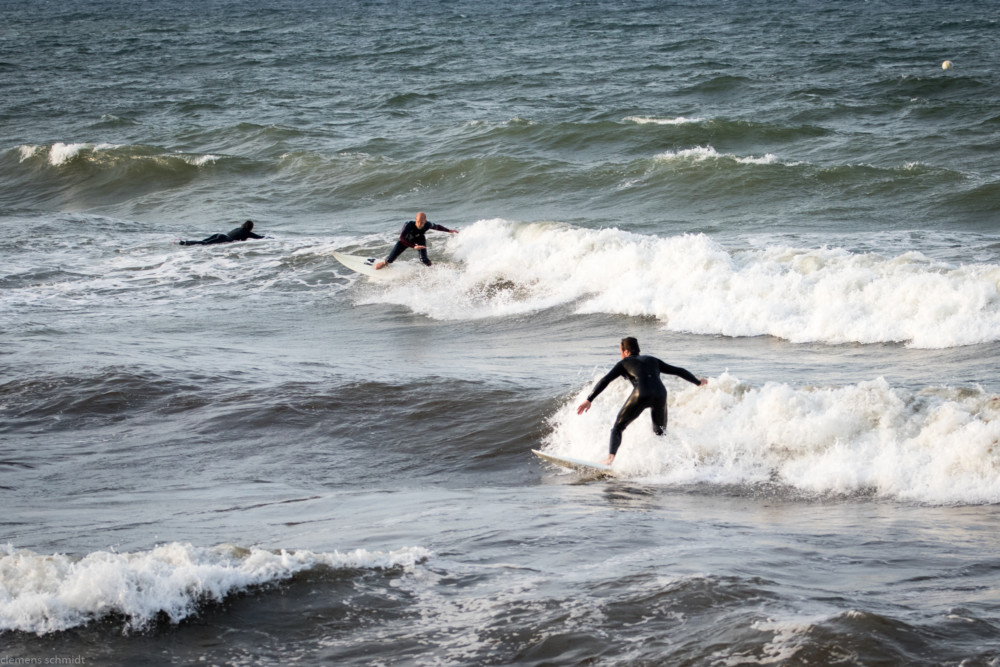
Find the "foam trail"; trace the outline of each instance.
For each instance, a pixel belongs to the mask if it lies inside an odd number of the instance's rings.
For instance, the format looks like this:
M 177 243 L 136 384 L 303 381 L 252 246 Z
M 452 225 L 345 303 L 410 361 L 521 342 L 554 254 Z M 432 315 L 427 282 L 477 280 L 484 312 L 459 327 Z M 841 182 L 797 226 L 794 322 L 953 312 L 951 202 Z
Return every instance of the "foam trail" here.
M 361 296 L 362 303 L 394 303 L 441 320 L 512 316 L 572 304 L 578 313 L 605 313 L 656 317 L 671 331 L 739 337 L 769 335 L 799 343 L 822 342 L 831 344 L 900 342 L 916 348 L 944 348 L 1000 340 L 1000 265 L 983 263 L 956 266 L 932 260 L 916 251 L 892 257 L 874 253 L 854 253 L 841 248 L 798 248 L 779 245 L 728 251 L 706 235 L 650 236 L 614 229 L 583 229 L 556 223 L 517 224 L 501 220 L 480 221 L 445 239 L 431 239 L 431 254 L 439 265 L 416 280 L 396 283 Z
M 211 548 L 198 548 L 189 544 L 169 543 L 150 550 L 131 553 L 96 552 L 79 559 L 63 555 L 42 555 L 8 546 L 0 552 L 0 631 L 12 630 L 42 634 L 65 630 L 111 615 L 120 615 L 126 618 L 126 629 L 142 628 L 163 613 L 175 624 L 195 613 L 203 601 L 222 601 L 228 595 L 250 587 L 283 581 L 301 571 L 322 566 L 333 568 L 374 569 L 401 567 L 410 569 L 430 556 L 430 552 L 418 546 L 391 552 L 370 552 L 361 550 L 345 553 L 316 553 L 308 551 L 270 551 L 256 548 L 248 549 L 227 545 Z
M 628 428 L 614 466 L 627 475 L 653 478 L 667 484 L 696 484 L 751 485 L 774 482 L 806 493 L 822 495 L 873 494 L 882 497 L 936 504 L 975 504 L 1000 502 L 1000 396 L 972 389 L 928 388 L 916 393 L 892 387 L 882 378 L 849 386 L 796 387 L 778 382 L 752 387 L 726 372 L 702 388 L 668 379 L 669 432 L 663 439 L 654 436 L 645 414 Z M 625 382 L 616 382 L 601 395 L 587 414 L 577 416 L 575 408 L 591 389 L 589 384 L 551 418 L 552 433 L 546 438 L 545 451 L 594 461 L 606 455 L 609 428 L 631 387 Z

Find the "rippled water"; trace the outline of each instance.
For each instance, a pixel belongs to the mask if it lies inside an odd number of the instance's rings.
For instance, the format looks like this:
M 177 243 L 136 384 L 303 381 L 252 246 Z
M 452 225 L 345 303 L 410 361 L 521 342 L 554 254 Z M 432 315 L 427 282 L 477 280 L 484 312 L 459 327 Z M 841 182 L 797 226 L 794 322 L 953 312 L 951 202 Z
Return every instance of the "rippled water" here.
M 1000 475 L 997 360 L 1000 337 L 1000 237 L 998 231 L 997 25 L 993 3 L 880 2 L 848 5 L 741 3 L 348 3 L 252 2 L 127 4 L 102 1 L 1 3 L 0 76 L 7 99 L 0 109 L 0 486 L 0 660 L 77 660 L 77 664 L 471 664 L 996 664 L 999 610 L 995 582 Z M 536 461 L 532 447 L 597 460 L 628 387 L 613 384 L 583 417 L 574 408 L 617 359 L 618 339 L 635 334 L 646 351 L 712 380 L 702 389 L 668 377 L 670 432 L 656 439 L 642 417 L 626 433 L 614 481 L 589 481 Z M 431 270 L 407 251 L 382 281 L 369 281 L 335 262 L 334 251 L 381 258 L 418 209 L 460 234 L 429 233 Z M 182 248 L 175 241 L 228 230 L 250 217 L 266 240 Z

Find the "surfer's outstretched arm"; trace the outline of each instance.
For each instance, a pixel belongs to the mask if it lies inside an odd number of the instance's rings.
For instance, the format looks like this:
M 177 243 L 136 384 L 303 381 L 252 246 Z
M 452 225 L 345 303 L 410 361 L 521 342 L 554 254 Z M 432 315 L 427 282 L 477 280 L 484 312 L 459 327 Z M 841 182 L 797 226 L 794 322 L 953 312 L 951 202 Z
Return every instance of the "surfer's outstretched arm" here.
M 442 225 L 431 223 L 428 222 L 428 227 L 432 230 L 450 233 L 455 234 L 459 233 L 459 230 L 456 230 L 445 227 Z
M 626 374 L 622 363 L 619 362 L 602 378 L 597 382 L 586 400 L 588 410 L 593 400 L 615 379 Z M 581 403 L 581 408 L 584 406 Z
M 699 385 L 703 385 L 707 383 L 707 380 L 698 378 L 686 369 L 668 364 L 658 359 L 657 360 L 660 373 L 673 375 L 681 378 L 693 384 Z

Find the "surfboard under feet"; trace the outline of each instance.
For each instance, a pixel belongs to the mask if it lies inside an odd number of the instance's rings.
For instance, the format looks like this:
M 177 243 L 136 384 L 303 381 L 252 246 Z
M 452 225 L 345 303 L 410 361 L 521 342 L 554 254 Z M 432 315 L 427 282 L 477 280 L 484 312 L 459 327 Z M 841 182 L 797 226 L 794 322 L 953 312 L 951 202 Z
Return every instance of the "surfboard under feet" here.
M 585 474 L 589 476 L 602 477 L 613 477 L 617 476 L 616 471 L 609 465 L 546 453 L 541 451 L 532 449 L 532 453 L 547 462 Z

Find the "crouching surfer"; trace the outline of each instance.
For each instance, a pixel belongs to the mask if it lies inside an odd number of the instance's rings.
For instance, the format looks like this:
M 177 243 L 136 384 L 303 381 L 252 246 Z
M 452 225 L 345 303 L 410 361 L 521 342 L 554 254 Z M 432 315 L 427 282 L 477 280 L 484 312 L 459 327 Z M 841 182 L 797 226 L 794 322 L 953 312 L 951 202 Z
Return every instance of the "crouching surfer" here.
M 408 247 L 417 250 L 421 262 L 428 267 L 432 264 L 427 254 L 427 243 L 425 235 L 427 231 L 432 230 L 456 234 L 460 232 L 439 225 L 428 222 L 425 213 L 419 212 L 414 220 L 407 222 L 404 226 L 398 240 L 393 248 L 385 259 L 375 264 L 375 269 L 379 270 L 394 262 Z

